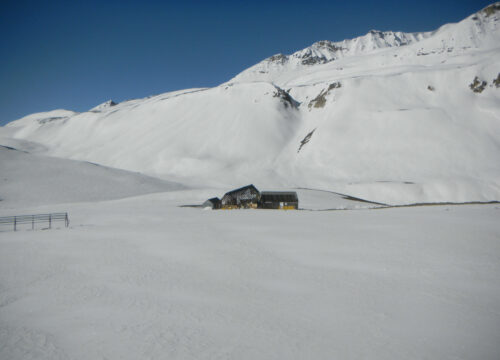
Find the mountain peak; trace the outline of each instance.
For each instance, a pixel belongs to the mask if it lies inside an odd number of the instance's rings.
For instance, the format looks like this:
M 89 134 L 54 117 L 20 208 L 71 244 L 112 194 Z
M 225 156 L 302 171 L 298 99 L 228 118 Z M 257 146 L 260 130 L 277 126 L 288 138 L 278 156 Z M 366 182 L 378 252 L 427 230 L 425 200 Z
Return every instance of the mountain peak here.
M 479 12 L 480 13 L 484 14 L 487 18 L 488 17 L 497 13 L 498 12 L 500 12 L 500 2 L 496 2 L 486 7 Z
M 335 43 L 331 41 L 327 40 L 323 40 L 316 42 L 310 47 L 313 47 L 319 49 L 324 49 L 333 52 L 337 51 L 342 50 L 342 47 L 340 47 Z
M 279 53 L 272 56 L 239 74 L 236 78 L 230 81 L 237 81 L 249 77 L 254 81 L 262 78 L 269 80 L 267 74 L 316 65 L 326 64 L 345 57 L 367 54 L 380 49 L 403 46 L 417 42 L 430 36 L 430 33 L 408 33 L 388 31 L 371 30 L 366 34 L 356 38 L 335 42 L 328 40 L 320 40 L 305 48 L 290 55 Z
M 346 58 L 368 55 L 386 49 L 403 47 L 408 48 L 404 56 L 437 54 L 441 54 L 445 51 L 456 53 L 481 48 L 493 48 L 498 47 L 500 35 L 500 2 L 496 2 L 457 23 L 444 25 L 435 31 L 408 33 L 397 31 L 383 31 L 374 29 L 370 30 L 364 35 L 354 38 L 336 42 L 325 40 L 318 41 L 309 46 L 290 55 L 280 53 L 270 57 L 237 75 L 229 82 L 248 81 L 262 81 L 279 82 L 282 75 L 293 72 L 305 70 L 311 66 L 322 65 Z M 411 48 L 414 44 L 417 47 Z
M 101 111 L 114 106 L 118 104 L 111 99 L 91 109 L 90 111 Z

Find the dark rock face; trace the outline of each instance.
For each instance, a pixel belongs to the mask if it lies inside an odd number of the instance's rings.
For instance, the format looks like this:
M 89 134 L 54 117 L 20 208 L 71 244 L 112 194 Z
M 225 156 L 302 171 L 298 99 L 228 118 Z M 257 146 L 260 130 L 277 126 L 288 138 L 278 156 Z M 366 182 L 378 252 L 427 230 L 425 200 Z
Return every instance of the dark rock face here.
M 320 56 L 314 54 L 312 49 L 322 50 L 326 50 L 333 54 L 337 52 L 347 50 L 327 40 L 321 40 L 323 41 L 316 42 L 301 55 L 294 55 L 301 59 L 301 65 L 307 65 L 324 64 L 335 60 L 338 57 L 334 56 L 332 58 L 328 58 L 324 55 Z
M 496 88 L 499 88 L 500 86 L 500 72 L 497 77 L 497 78 L 492 81 L 493 85 L 495 85 Z
M 307 65 L 324 64 L 332 61 L 335 59 L 329 59 L 324 56 L 320 56 L 314 55 L 311 49 L 307 49 L 305 53 L 300 56 L 301 55 L 295 55 L 301 59 L 301 64 L 303 65 Z
M 301 62 L 302 65 L 307 65 L 324 64 L 334 60 L 333 59 L 329 60 L 324 57 L 313 56 L 309 55 L 310 56 L 304 56 L 302 61 Z
M 317 42 L 312 46 L 314 46 L 321 49 L 322 48 L 326 49 L 332 52 L 340 51 L 343 50 L 347 50 L 343 48 L 335 45 L 335 44 L 327 40 L 323 40 L 318 42 Z
M 483 9 L 482 11 L 486 16 L 487 17 L 492 15 L 499 11 L 500 11 L 500 3 L 497 3 L 490 5 Z
M 304 137 L 304 138 L 300 143 L 300 145 L 297 151 L 297 153 L 299 153 L 304 145 L 308 143 L 310 140 L 312 136 L 316 129 L 317 128 L 315 128 Z
M 333 90 L 331 89 L 341 88 L 342 86 L 343 85 L 339 82 L 335 82 L 331 84 L 330 84 L 327 90 L 328 91 Z
M 487 84 L 487 82 L 486 81 L 482 81 L 476 76 L 473 81 L 469 86 L 472 91 L 476 93 L 482 93 L 485 88 L 486 88 Z
M 391 42 L 392 41 L 388 40 L 388 46 L 395 46 L 399 47 L 400 46 L 404 46 L 410 44 L 411 42 L 410 40 L 405 38 L 401 38 L 397 33 L 390 31 L 388 32 L 376 31 L 373 30 L 369 32 L 374 36 L 385 40 L 387 36 L 389 39 L 391 36 L 395 39 Z
M 273 97 L 277 97 L 280 98 L 285 107 L 289 106 L 295 109 L 297 109 L 299 105 L 299 102 L 292 98 L 288 91 L 286 91 L 276 86 L 275 87 L 276 91 L 273 93 Z
M 283 65 L 284 64 L 288 61 L 288 56 L 284 55 L 280 53 L 281 54 L 274 55 L 267 59 L 270 63 L 271 62 Z
M 335 82 L 331 84 L 330 84 L 328 88 L 327 89 L 323 89 L 317 97 L 310 101 L 309 105 L 308 103 L 308 108 L 311 109 L 311 107 L 318 108 L 322 108 L 325 106 L 326 102 L 326 95 L 328 95 L 332 89 L 342 88 L 342 84 L 339 82 Z

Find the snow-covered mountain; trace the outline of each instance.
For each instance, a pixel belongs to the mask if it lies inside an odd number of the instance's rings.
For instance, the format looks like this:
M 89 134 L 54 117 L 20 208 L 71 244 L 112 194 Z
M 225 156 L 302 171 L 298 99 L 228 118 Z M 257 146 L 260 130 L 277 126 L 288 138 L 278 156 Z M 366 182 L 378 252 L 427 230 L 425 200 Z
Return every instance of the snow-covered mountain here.
M 340 42 L 321 41 L 290 55 L 275 55 L 244 71 L 229 81 L 213 88 L 183 90 L 116 104 L 110 101 L 83 113 L 64 111 L 34 114 L 6 125 L 2 130 L 4 138 L 15 138 L 19 145 L 38 143 L 47 155 L 95 162 L 103 165 L 135 171 L 191 185 L 235 186 L 253 183 L 263 186 L 311 187 L 332 190 L 383 203 L 455 202 L 500 200 L 500 3 L 495 3 L 458 23 L 445 25 L 433 32 L 411 33 L 371 31 L 364 36 Z
M 249 68 L 236 76 L 232 81 L 272 81 L 280 84 L 284 78 L 296 77 L 298 72 L 303 72 L 312 65 L 318 65 L 325 64 L 348 57 L 361 57 L 372 54 L 377 54 L 395 48 L 406 47 L 395 53 L 391 51 L 395 57 L 401 57 L 393 63 L 399 63 L 402 59 L 410 63 L 421 63 L 423 59 L 413 57 L 439 53 L 459 54 L 470 49 L 493 48 L 498 47 L 498 15 L 499 3 L 495 3 L 479 12 L 470 16 L 459 23 L 445 25 L 433 32 L 408 33 L 399 32 L 370 30 L 366 35 L 339 42 L 333 42 L 326 40 L 317 42 L 310 46 L 291 55 L 276 54 Z
M 412 44 L 430 36 L 430 33 L 406 33 L 389 31 L 385 32 L 375 30 L 371 30 L 369 33 L 363 36 L 340 42 L 333 42 L 326 40 L 320 41 L 291 55 L 277 54 L 272 56 L 244 71 L 233 79 L 233 81 L 255 80 L 266 81 L 276 81 L 280 73 L 289 72 L 292 70 L 302 70 L 308 66 L 324 64 L 347 57 L 359 56 L 385 48 L 396 47 Z

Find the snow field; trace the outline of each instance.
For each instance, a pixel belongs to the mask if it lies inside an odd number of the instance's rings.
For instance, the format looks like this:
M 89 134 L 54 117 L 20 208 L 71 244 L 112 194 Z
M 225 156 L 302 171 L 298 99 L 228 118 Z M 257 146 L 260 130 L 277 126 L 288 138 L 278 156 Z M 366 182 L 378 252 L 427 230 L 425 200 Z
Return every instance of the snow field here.
M 149 177 L 144 175 L 106 167 L 91 163 L 58 158 L 29 153 L 0 145 L 0 208 L 9 215 L 20 215 L 12 212 L 15 208 L 40 205 L 59 204 L 74 202 L 88 202 L 115 199 L 149 193 L 170 191 L 184 189 L 183 185 Z M 14 146 L 25 145 L 29 148 L 34 146 L 13 141 Z
M 182 191 L 104 202 L 67 205 L 71 220 L 71 227 L 45 231 L 0 232 L 0 358 L 18 359 L 159 358 L 198 359 L 228 358 L 256 359 L 350 358 L 405 359 L 436 358 L 444 359 L 467 358 L 496 359 L 500 353 L 497 338 L 500 328 L 500 287 L 497 280 L 500 270 L 500 229 L 498 220 L 499 205 L 449 207 L 445 206 L 353 211 L 210 211 L 177 207 L 185 201 L 198 202 L 206 198 L 206 191 Z M 45 212 L 48 206 L 25 210 Z

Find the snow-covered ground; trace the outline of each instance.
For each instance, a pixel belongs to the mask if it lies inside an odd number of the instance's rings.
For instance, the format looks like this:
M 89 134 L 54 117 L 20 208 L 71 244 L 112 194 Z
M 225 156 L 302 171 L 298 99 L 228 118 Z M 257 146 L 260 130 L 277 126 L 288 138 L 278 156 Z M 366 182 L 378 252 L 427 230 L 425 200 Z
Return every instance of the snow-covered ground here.
M 0 231 L 0 359 L 325 359 L 498 359 L 500 355 L 500 223 L 500 205 L 437 206 L 372 210 L 334 211 L 284 211 L 262 210 L 208 211 L 177 206 L 187 203 L 199 203 L 210 194 L 202 189 L 153 194 L 120 200 L 58 205 L 57 210 L 69 210 L 71 223 L 69 229 Z M 16 209 L 23 213 L 50 212 L 53 205 Z M 1 208 L 0 215 L 12 214 Z
M 373 209 L 377 204 L 354 201 L 336 193 L 298 188 L 301 211 L 257 210 L 212 211 L 181 206 L 200 203 L 225 191 L 219 188 L 177 190 L 170 184 L 151 182 L 151 178 L 77 161 L 45 157 L 4 148 L 0 152 L 3 182 L 0 192 L 7 197 L 0 204 L 0 216 L 69 211 L 70 228 L 56 222 L 51 231 L 43 224 L 19 226 L 17 233 L 8 225 L 0 226 L 0 359 L 305 359 L 365 359 L 422 359 L 498 359 L 500 352 L 498 337 L 500 330 L 500 204 Z M 146 189 L 158 192 L 163 186 L 169 191 L 140 195 Z M 109 200 L 110 193 L 128 198 Z
M 79 161 L 56 158 L 33 154 L 12 148 L 0 145 L 0 208 L 5 210 L 21 206 L 27 206 L 85 201 L 100 201 L 156 192 L 162 192 L 183 189 L 181 185 L 131 172 L 116 169 L 108 168 L 95 164 Z
M 231 189 L 186 189 L 144 176 L 77 161 L 45 157 L 1 147 L 0 156 L 2 172 L 0 216 L 69 211 L 70 227 L 56 223 L 51 231 L 41 224 L 32 232 L 29 224 L 14 233 L 8 225 L 0 227 L 0 359 L 9 359 L 269 359 L 340 358 L 415 359 L 428 358 L 451 359 L 497 359 L 499 355 L 500 311 L 500 204 L 373 209 L 377 204 L 355 201 L 336 193 L 309 189 L 297 189 L 302 211 L 249 210 L 211 211 L 181 206 L 198 203 Z M 110 196 L 127 198 L 109 201 Z

